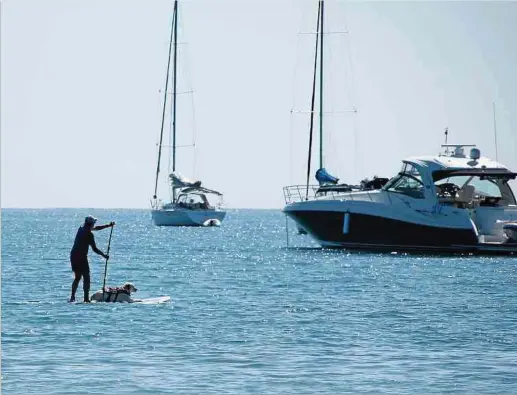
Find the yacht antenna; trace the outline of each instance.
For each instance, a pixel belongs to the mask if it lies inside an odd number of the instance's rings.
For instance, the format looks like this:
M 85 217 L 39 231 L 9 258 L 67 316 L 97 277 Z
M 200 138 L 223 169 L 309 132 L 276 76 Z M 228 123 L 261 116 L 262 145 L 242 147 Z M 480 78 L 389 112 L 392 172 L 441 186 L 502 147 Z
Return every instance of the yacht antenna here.
M 448 127 L 446 127 L 445 130 L 445 145 L 447 145 L 448 137 Z M 445 153 L 448 154 L 448 149 L 447 147 Z
M 495 148 L 496 160 L 498 163 L 498 153 L 497 136 L 496 121 L 496 117 L 495 100 L 493 103 L 493 118 L 494 130 Z

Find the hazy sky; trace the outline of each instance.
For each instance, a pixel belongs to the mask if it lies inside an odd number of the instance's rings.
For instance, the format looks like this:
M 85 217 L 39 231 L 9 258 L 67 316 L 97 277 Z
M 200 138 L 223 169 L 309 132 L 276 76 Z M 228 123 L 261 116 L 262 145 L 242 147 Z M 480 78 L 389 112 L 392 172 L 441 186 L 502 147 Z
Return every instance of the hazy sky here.
M 1 207 L 111 207 L 146 208 L 153 193 L 158 135 L 160 127 L 172 0 L 3 0 L 1 8 Z M 475 143 L 484 155 L 495 158 L 492 102 L 496 102 L 499 161 L 517 171 L 517 2 L 326 2 L 326 30 L 336 33 L 325 36 L 325 111 L 325 166 L 344 182 L 353 183 L 373 174 L 390 177 L 397 172 L 404 157 L 437 153 L 444 139 L 443 129 L 449 127 L 449 142 Z M 282 186 L 305 180 L 309 114 L 289 111 L 309 109 L 314 38 L 315 27 L 318 2 L 293 0 L 262 1 L 194 0 L 180 3 L 180 90 L 195 92 L 179 97 L 178 142 L 188 144 L 196 130 L 195 168 L 191 148 L 182 148 L 177 167 L 185 176 L 202 180 L 207 187 L 223 191 L 228 207 L 281 208 L 284 204 Z M 356 115 L 342 112 L 356 107 Z

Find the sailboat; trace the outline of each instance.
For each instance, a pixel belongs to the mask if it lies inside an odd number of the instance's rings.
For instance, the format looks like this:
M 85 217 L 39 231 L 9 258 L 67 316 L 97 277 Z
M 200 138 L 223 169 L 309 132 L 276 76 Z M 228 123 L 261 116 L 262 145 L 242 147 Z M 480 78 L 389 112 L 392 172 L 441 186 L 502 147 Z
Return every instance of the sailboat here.
M 223 209 L 223 194 L 215 190 L 206 188 L 202 185 L 201 181 L 192 181 L 182 175 L 177 169 L 176 165 L 177 153 L 177 103 L 178 37 L 178 0 L 174 4 L 168 55 L 166 80 L 165 85 L 160 137 L 159 141 L 154 193 L 151 202 L 151 212 L 153 221 L 156 226 L 219 226 L 225 217 L 226 213 Z M 163 138 L 168 95 L 172 97 L 171 133 L 172 145 L 172 169 L 169 169 L 168 182 L 170 186 L 170 202 L 165 202 L 157 196 L 162 154 L 164 146 Z M 172 94 L 168 92 L 172 59 Z

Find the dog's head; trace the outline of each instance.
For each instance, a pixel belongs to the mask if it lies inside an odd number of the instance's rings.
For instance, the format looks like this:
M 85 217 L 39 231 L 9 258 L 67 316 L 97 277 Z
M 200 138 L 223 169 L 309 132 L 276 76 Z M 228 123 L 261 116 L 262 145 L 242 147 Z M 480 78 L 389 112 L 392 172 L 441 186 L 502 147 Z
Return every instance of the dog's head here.
M 137 292 L 137 288 L 131 283 L 129 282 L 127 282 L 121 287 L 131 294 L 132 293 Z

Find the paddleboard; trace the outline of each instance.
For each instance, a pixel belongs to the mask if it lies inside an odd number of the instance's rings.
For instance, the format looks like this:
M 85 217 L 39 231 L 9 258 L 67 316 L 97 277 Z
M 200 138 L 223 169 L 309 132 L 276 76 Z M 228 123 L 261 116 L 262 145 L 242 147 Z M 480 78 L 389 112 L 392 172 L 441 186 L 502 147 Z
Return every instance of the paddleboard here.
M 162 296 L 160 297 L 156 297 L 141 299 L 136 299 L 135 298 L 134 303 L 147 304 L 157 304 L 164 303 L 170 301 L 170 296 Z
M 163 296 L 159 297 L 155 297 L 140 299 L 133 299 L 133 303 L 146 304 L 159 304 L 164 303 L 170 301 L 170 296 Z M 70 304 L 93 304 L 100 303 L 121 304 L 128 304 L 124 302 L 118 303 L 120 302 L 105 302 L 95 301 L 93 300 L 89 303 L 85 303 L 82 301 L 67 302 Z

